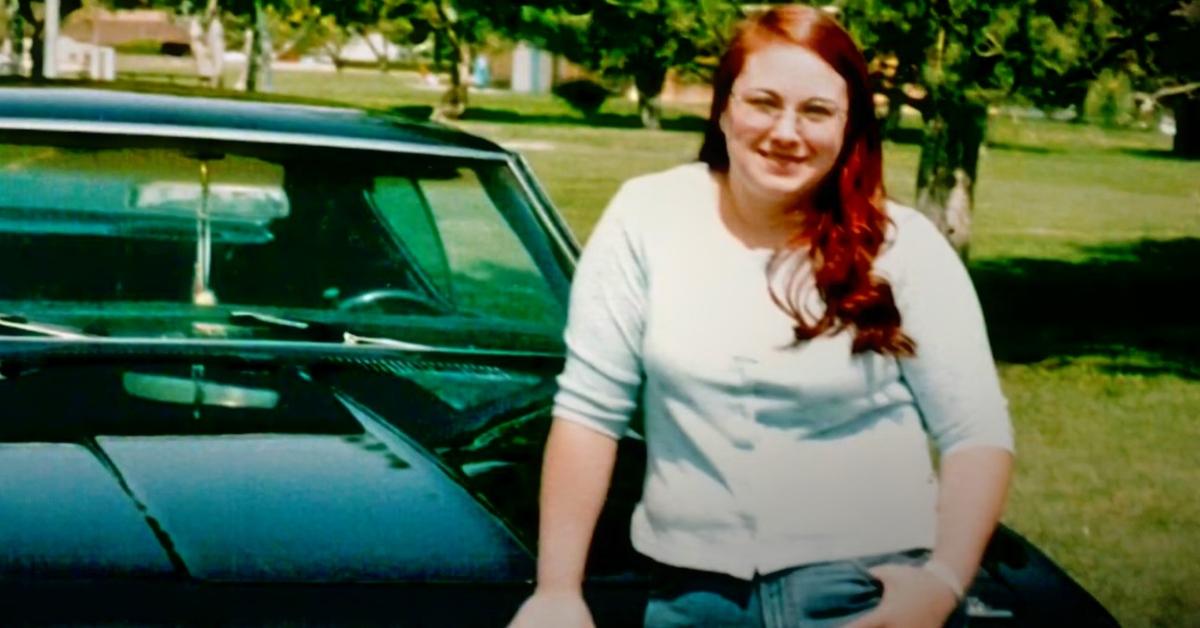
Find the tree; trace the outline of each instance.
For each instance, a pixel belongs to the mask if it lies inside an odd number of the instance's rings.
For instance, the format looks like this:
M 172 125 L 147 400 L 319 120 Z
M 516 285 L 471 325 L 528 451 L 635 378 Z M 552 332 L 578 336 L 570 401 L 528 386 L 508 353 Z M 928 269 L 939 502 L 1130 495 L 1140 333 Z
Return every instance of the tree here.
M 247 65 L 241 83 L 246 91 L 257 91 L 261 81 L 265 80 L 268 90 L 270 81 L 270 61 L 273 57 L 268 20 L 268 10 L 283 11 L 298 0 L 104 0 L 114 8 L 143 8 L 148 6 L 172 11 L 198 21 L 198 28 L 191 31 L 193 52 L 197 59 L 198 75 L 210 77 L 210 84 L 219 84 L 223 65 L 224 37 L 223 18 L 232 17 L 234 22 L 246 25 L 246 39 Z M 61 0 L 65 6 L 68 1 L 78 4 L 81 0 Z
M 1043 106 L 1064 106 L 1081 102 L 1087 84 L 1103 70 L 1127 62 L 1127 53 L 1148 36 L 1159 31 L 1178 0 L 918 0 L 845 0 L 841 5 L 843 19 L 871 57 L 893 56 L 897 63 L 895 84 L 912 83 L 920 86 L 918 95 L 894 90 L 892 96 L 918 109 L 923 119 L 923 135 L 917 177 L 917 208 L 933 218 L 964 258 L 967 254 L 974 192 L 978 176 L 979 150 L 986 134 L 989 105 L 1016 98 Z
M 303 51 L 316 49 L 325 51 L 332 57 L 336 69 L 341 70 L 341 51 L 347 40 L 344 29 L 337 23 L 336 17 L 323 11 L 320 3 L 313 0 L 289 0 L 277 6 L 272 6 L 267 9 L 271 24 L 272 40 L 276 42 L 276 54 L 281 58 L 293 55 Z
M 308 21 L 306 27 L 307 31 L 327 30 L 336 49 L 332 51 L 335 63 L 340 68 L 340 47 L 352 36 L 359 36 L 376 57 L 382 71 L 389 71 L 389 59 L 386 49 L 376 49 L 370 37 L 374 34 L 382 34 L 386 41 L 397 42 L 418 43 L 428 37 L 428 32 L 417 32 L 420 28 L 407 19 L 418 7 L 419 3 L 411 0 L 297 0 L 311 3 L 315 10 L 306 14 Z M 416 41 L 406 42 L 411 37 L 420 37 Z
M 1096 34 L 1085 48 L 1085 59 L 1050 84 L 1074 86 L 1094 80 L 1106 71 L 1116 72 L 1131 79 L 1150 106 L 1161 105 L 1174 109 L 1176 120 L 1183 120 L 1176 132 L 1173 151 L 1180 156 L 1200 156 L 1200 58 L 1195 44 L 1200 35 L 1200 0 L 1103 0 L 1103 18 L 1092 27 Z
M 30 0 L 18 0 L 17 5 L 17 12 L 23 22 L 32 26 L 33 33 L 30 50 L 31 60 L 31 77 L 35 80 L 41 80 L 44 76 L 45 25 L 44 2 L 34 2 Z M 61 16 L 65 16 L 82 7 L 82 0 L 60 0 L 59 12 Z M 20 50 L 20 45 L 14 45 L 15 50 Z
M 1181 157 L 1200 158 L 1200 56 L 1196 43 L 1200 38 L 1200 0 L 1191 0 L 1179 4 L 1171 11 L 1162 28 L 1143 40 L 1138 54 L 1137 81 L 1148 91 L 1153 102 L 1164 104 L 1173 110 L 1176 127 L 1172 152 Z
M 507 3 L 493 3 L 489 0 L 322 0 L 317 3 L 343 27 L 364 37 L 371 32 L 381 32 L 391 41 L 399 41 L 410 45 L 422 43 L 432 36 L 435 40 L 435 53 L 444 56 L 451 85 L 442 97 L 437 116 L 452 119 L 461 116 L 468 104 L 468 76 L 474 52 L 494 30 L 488 15 L 499 15 L 512 10 Z
M 0 68 L 0 73 L 15 75 L 19 74 L 23 52 L 24 24 L 18 13 L 19 7 L 16 0 L 0 0 L 0 29 L 0 46 L 7 46 L 9 55 L 6 67 Z
M 268 91 L 272 90 L 271 67 L 274 51 L 271 41 L 266 8 L 269 0 L 226 0 L 226 7 L 236 15 L 243 17 L 248 24 L 246 31 L 247 35 L 245 49 L 246 62 L 243 78 L 239 83 L 246 92 L 259 92 L 260 84 Z M 210 0 L 214 5 L 217 0 Z
M 668 71 L 672 69 L 703 73 L 712 69 L 725 44 L 732 24 L 740 14 L 737 1 L 727 0 L 543 0 L 523 3 L 517 13 L 502 16 L 494 21 L 510 35 L 530 42 L 610 78 L 631 79 L 637 89 L 639 114 L 646 128 L 659 128 L 661 114 L 658 98 L 663 88 Z
M 437 113 L 440 118 L 457 119 L 464 113 L 469 102 L 469 74 L 475 46 L 481 43 L 491 29 L 489 20 L 476 9 L 487 6 L 486 2 L 475 3 L 451 0 L 424 0 L 417 8 L 412 18 L 414 25 L 426 30 L 436 38 L 435 55 L 441 50 L 448 51 L 448 71 L 450 86 L 441 99 Z

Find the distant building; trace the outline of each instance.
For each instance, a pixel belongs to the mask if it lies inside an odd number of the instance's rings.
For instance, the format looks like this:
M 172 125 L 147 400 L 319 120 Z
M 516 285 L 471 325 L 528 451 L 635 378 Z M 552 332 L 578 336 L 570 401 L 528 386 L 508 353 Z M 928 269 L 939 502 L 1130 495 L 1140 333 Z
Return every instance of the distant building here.
M 191 48 L 188 29 L 185 23 L 177 22 L 172 14 L 166 11 L 148 9 L 111 11 L 97 7 L 85 7 L 74 12 L 66 17 L 60 31 L 62 35 L 81 43 L 103 46 L 117 46 L 134 42 L 157 42 L 164 53 L 185 55 Z
M 519 41 L 511 53 L 511 89 L 516 92 L 529 93 L 548 93 L 555 82 L 555 57 L 550 53 Z
M 112 47 L 87 43 L 80 43 L 69 37 L 60 36 L 55 47 L 57 61 L 56 65 L 58 76 L 74 76 L 100 81 L 111 81 L 116 79 L 115 51 Z
M 414 56 L 411 49 L 396 45 L 379 33 L 368 33 L 366 38 L 355 34 L 338 52 L 339 61 L 362 64 L 371 64 L 378 63 L 381 57 L 391 62 L 404 61 Z

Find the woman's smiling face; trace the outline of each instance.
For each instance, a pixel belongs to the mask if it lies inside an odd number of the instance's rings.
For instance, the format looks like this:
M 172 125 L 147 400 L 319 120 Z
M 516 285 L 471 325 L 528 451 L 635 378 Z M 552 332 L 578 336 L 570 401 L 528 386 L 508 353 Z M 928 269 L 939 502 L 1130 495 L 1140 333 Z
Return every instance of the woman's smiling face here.
M 779 43 L 764 47 L 748 55 L 742 69 L 733 84 L 729 102 L 720 119 L 730 161 L 729 177 L 761 200 L 770 199 L 787 203 L 806 202 L 834 167 L 845 140 L 848 100 L 846 81 L 830 65 L 810 50 L 793 44 Z

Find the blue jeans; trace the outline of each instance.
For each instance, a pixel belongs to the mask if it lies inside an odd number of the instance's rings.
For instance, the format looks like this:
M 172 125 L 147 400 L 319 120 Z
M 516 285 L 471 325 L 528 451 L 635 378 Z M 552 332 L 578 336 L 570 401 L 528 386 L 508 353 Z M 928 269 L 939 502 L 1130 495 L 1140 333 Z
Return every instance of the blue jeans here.
M 810 627 L 823 628 L 842 625 L 873 609 L 881 600 L 882 586 L 867 570 L 881 564 L 920 565 L 928 556 L 928 550 L 914 550 L 806 565 L 754 577 L 749 581 L 722 574 L 656 564 L 652 589 L 644 617 L 645 628 L 717 627 L 758 628 Z M 965 612 L 961 605 L 947 621 L 947 626 L 965 626 Z

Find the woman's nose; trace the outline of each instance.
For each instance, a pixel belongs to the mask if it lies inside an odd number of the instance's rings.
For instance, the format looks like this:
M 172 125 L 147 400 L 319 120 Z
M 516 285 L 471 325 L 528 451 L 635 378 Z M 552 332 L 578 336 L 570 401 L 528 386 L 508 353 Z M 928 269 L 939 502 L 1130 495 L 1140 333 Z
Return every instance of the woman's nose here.
M 782 143 L 798 143 L 801 139 L 801 135 L 799 127 L 801 121 L 797 112 L 785 109 L 771 127 L 769 137 L 774 141 Z

